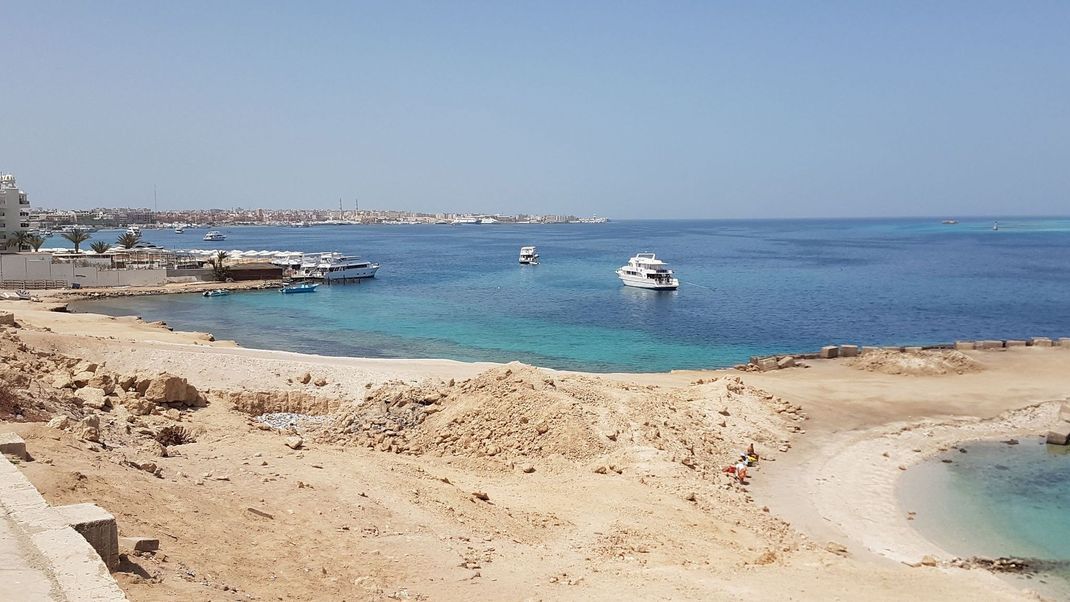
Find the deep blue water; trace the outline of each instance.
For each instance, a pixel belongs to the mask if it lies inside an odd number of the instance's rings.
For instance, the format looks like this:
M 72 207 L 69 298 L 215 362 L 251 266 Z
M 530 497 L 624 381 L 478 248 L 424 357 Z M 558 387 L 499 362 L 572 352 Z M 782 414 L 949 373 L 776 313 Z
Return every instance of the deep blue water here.
M 905 472 L 899 485 L 899 495 L 905 511 L 918 512 L 913 525 L 944 549 L 961 556 L 1013 556 L 1041 560 L 1045 574 L 1040 576 L 1053 588 L 1058 599 L 1070 597 L 1070 451 L 1065 447 L 1044 445 L 1043 440 L 1033 438 L 1015 446 L 997 442 L 979 442 L 962 446 L 968 453 L 949 451 Z
M 829 343 L 888 344 L 928 344 L 958 339 L 1070 335 L 1070 219 L 1000 219 L 1000 231 L 992 231 L 990 219 L 943 226 L 938 219 L 856 220 L 631 221 L 589 225 L 377 226 L 323 226 L 310 228 L 226 227 L 225 249 L 331 251 L 358 254 L 384 265 L 375 279 L 358 284 L 320 288 L 314 295 L 281 295 L 274 291 L 244 293 L 213 299 L 184 295 L 116 299 L 80 305 L 87 310 L 165 320 L 175 328 L 205 330 L 248 346 L 337 355 L 503 361 L 518 360 L 549 367 L 598 371 L 658 371 L 731 365 L 758 354 L 809 351 Z M 677 292 L 644 291 L 621 286 L 613 271 L 637 251 L 653 251 L 672 264 L 683 283 Z M 213 248 L 196 229 L 180 235 L 165 230 L 145 232 L 147 241 L 176 248 Z M 537 244 L 543 264 L 529 267 L 516 264 L 520 245 Z M 119 232 L 98 232 L 93 238 L 112 241 Z

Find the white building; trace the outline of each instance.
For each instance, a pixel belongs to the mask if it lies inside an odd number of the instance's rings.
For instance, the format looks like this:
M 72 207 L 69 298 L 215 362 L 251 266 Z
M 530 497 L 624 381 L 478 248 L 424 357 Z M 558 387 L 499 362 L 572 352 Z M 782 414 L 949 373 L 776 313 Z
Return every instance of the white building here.
M 3 173 L 0 177 L 0 253 L 28 250 L 27 248 L 17 249 L 9 244 L 14 234 L 19 231 L 26 231 L 29 227 L 29 202 L 25 193 L 17 187 L 14 175 Z

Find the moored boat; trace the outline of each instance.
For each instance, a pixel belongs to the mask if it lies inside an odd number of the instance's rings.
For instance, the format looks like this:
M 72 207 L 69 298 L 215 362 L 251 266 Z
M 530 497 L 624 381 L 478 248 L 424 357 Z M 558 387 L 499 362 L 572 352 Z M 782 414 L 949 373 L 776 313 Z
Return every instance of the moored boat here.
M 330 282 L 369 278 L 373 278 L 381 265 L 352 256 L 347 256 L 337 253 L 324 253 L 304 257 L 295 277 L 307 279 L 319 279 Z
M 535 246 L 525 246 L 520 248 L 519 263 L 523 265 L 537 265 L 539 262 L 539 254 L 538 254 Z
M 231 293 L 225 289 L 215 289 L 202 292 L 202 296 L 207 297 L 214 297 L 227 296 Z
M 316 291 L 316 289 L 319 285 L 319 283 L 301 282 L 297 283 L 293 283 L 283 286 L 279 291 L 284 294 L 305 293 L 311 293 Z
M 633 287 L 657 290 L 674 290 L 678 288 L 679 282 L 674 273 L 662 260 L 657 259 L 655 253 L 637 253 L 627 264 L 618 269 L 616 273 L 624 285 Z
M 208 231 L 203 238 L 204 241 L 220 241 L 225 240 L 226 236 L 218 231 Z

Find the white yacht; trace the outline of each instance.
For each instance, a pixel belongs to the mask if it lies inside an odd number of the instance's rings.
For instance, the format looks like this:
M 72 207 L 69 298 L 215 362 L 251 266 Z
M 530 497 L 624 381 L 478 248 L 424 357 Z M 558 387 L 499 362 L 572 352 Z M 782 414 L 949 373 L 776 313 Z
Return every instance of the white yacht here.
M 184 233 L 185 229 L 185 225 L 177 225 L 174 229 L 175 234 L 176 233 Z
M 520 248 L 519 261 L 520 264 L 531 265 L 537 265 L 539 262 L 539 254 L 538 254 L 535 246 L 525 246 Z
M 142 232 L 140 226 L 132 225 L 127 228 L 126 233 L 131 234 L 137 236 L 141 236 Z
M 629 260 L 628 264 L 618 269 L 616 273 L 625 286 L 661 290 L 674 290 L 678 288 L 679 282 L 670 268 L 662 261 L 657 259 L 654 253 L 638 253 Z
M 372 278 L 380 267 L 379 263 L 373 263 L 354 256 L 347 256 L 337 253 L 325 253 L 313 255 L 306 255 L 297 271 L 297 277 L 330 281 L 337 281 L 367 278 Z
M 208 231 L 203 238 L 204 241 L 220 241 L 225 240 L 226 236 L 218 231 Z

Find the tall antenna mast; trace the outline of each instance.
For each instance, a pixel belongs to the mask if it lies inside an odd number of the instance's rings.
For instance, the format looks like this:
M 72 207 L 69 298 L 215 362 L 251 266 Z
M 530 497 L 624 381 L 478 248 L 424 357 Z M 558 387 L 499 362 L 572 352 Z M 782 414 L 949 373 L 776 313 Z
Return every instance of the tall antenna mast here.
M 354 200 L 355 206 L 355 211 L 359 212 L 359 200 L 356 196 Z
M 157 188 L 155 183 L 154 186 L 154 212 L 158 212 L 158 211 Z

